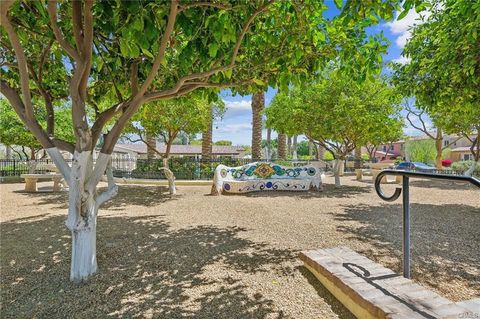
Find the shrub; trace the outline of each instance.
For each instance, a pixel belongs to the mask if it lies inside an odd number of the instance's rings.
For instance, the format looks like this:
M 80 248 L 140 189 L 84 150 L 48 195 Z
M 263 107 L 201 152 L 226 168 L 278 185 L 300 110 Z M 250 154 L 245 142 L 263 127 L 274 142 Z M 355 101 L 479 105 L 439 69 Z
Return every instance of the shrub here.
M 451 167 L 453 170 L 457 170 L 464 171 L 468 170 L 472 164 L 472 161 L 460 161 L 452 163 Z M 480 175 L 480 163 L 477 162 L 476 167 L 474 173 L 476 175 Z

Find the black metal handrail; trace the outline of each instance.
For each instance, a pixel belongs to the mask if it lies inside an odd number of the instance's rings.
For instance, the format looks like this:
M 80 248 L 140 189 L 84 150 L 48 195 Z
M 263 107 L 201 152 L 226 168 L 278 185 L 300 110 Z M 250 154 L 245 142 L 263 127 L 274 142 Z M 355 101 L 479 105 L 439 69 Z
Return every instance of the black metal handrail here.
M 468 182 L 480 188 L 480 180 L 474 177 L 457 175 L 428 173 L 424 172 L 411 171 L 386 169 L 381 171 L 377 176 L 375 180 L 375 189 L 378 196 L 385 201 L 391 202 L 399 198 L 403 191 L 402 201 L 403 213 L 403 276 L 406 278 L 410 278 L 410 215 L 409 190 L 409 178 L 414 177 L 457 181 Z M 397 187 L 392 196 L 386 196 L 381 189 L 381 179 L 388 175 L 402 176 L 402 187 Z

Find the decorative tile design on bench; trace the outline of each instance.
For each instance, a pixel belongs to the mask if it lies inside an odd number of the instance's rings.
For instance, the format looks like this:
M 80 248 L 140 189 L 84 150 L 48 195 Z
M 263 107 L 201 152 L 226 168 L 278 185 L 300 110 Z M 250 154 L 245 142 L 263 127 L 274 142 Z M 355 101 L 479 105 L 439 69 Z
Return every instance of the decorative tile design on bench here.
M 357 253 L 345 247 L 336 247 L 336 248 L 306 251 L 300 254 L 300 259 L 304 261 L 305 267 L 311 271 L 329 291 L 355 315 L 359 318 L 425 318 L 429 319 L 438 318 L 459 318 L 467 313 L 472 313 L 471 308 L 461 303 L 455 303 L 417 284 Z M 475 305 L 475 299 L 468 304 Z
M 308 165 L 293 167 L 288 167 L 277 164 L 262 162 L 257 162 L 237 167 L 228 167 L 224 165 L 218 165 L 215 170 L 212 188 L 212 195 L 219 195 L 223 192 L 230 193 L 244 193 L 258 191 L 272 191 L 277 190 L 300 191 L 307 191 L 311 189 L 321 190 L 321 182 L 322 170 L 312 165 Z

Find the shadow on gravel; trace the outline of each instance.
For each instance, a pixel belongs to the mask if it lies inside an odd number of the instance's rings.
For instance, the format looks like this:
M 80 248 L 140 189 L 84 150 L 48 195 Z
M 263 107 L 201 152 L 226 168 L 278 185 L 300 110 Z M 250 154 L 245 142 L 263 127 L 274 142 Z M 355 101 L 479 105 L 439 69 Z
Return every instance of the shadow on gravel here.
M 119 190 L 117 196 L 112 199 L 101 206 L 100 209 L 108 209 L 115 210 L 115 208 L 119 209 L 125 206 L 131 205 L 144 206 L 148 207 L 160 204 L 170 200 L 175 200 L 182 195 L 171 196 L 168 191 L 168 187 L 162 186 L 127 185 L 118 185 Z M 53 205 L 60 209 L 68 209 L 68 191 L 54 192 L 42 192 L 32 193 L 21 191 L 13 191 L 26 197 L 36 200 L 36 204 L 40 205 L 44 205 L 48 204 Z M 99 188 L 99 192 L 106 190 L 106 187 Z
M 254 192 L 242 194 L 225 194 L 231 196 L 261 197 L 293 197 L 301 199 L 318 198 L 348 198 L 353 197 L 360 194 L 372 192 L 370 187 L 364 187 L 350 186 L 342 185 L 341 188 L 335 188 L 334 185 L 328 184 L 324 184 L 323 187 L 324 187 L 323 191 L 300 191 L 296 192 L 288 191 L 266 191 Z
M 206 318 L 281 318 L 285 315 L 273 301 L 253 291 L 237 278 L 260 272 L 291 275 L 298 270 L 283 263 L 297 258 L 297 251 L 274 248 L 263 243 L 258 243 L 242 237 L 245 229 L 237 227 L 223 228 L 208 226 L 174 229 L 160 215 L 136 217 L 99 217 L 97 243 L 99 272 L 86 283 L 76 285 L 68 281 L 71 237 L 64 225 L 64 216 L 49 217 L 33 221 L 25 220 L 1 223 L 1 258 L 2 280 L 1 284 L 2 316 L 10 318 L 17 317 L 55 318 L 62 317 L 91 318 L 103 317 Z
M 447 282 L 461 281 L 473 291 L 480 291 L 480 284 L 478 280 L 480 261 L 480 252 L 478 248 L 480 244 L 480 209 L 472 206 L 455 204 L 449 205 L 435 205 L 411 203 L 411 210 L 412 277 L 417 280 L 423 281 L 434 287 L 441 289 L 442 283 Z M 363 205 L 359 206 L 350 205 L 344 207 L 344 213 L 335 215 L 335 219 L 342 222 L 336 229 L 346 234 L 349 238 L 361 241 L 367 241 L 376 247 L 375 251 L 365 251 L 359 252 L 374 260 L 380 261 L 397 272 L 401 273 L 402 237 L 402 211 L 401 204 L 385 204 L 380 206 Z M 396 256 L 397 258 L 384 259 L 389 256 Z
M 308 280 L 309 284 L 313 286 L 319 296 L 323 299 L 330 305 L 332 310 L 338 315 L 340 319 L 355 319 L 356 317 L 331 294 L 320 282 L 307 268 L 303 266 L 299 266 L 298 271 Z

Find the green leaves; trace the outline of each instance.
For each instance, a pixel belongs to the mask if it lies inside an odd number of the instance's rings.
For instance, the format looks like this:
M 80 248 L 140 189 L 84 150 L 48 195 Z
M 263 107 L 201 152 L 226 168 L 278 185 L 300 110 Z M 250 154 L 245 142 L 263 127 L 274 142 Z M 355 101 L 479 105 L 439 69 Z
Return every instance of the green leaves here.
M 289 91 L 282 91 L 276 95 L 266 111 L 267 117 L 267 126 L 280 132 L 295 135 L 303 134 L 315 140 L 328 140 L 338 146 L 337 151 L 346 151 L 356 145 L 364 145 L 368 143 L 378 144 L 396 139 L 401 136 L 403 123 L 399 114 L 400 109 L 399 105 L 400 97 L 396 91 L 379 78 L 359 83 L 355 82 L 349 75 L 338 70 L 323 72 L 317 81 L 307 85 L 295 87 Z
M 343 4 L 343 0 L 334 0 L 335 6 L 339 9 L 341 9 Z
M 218 49 L 218 45 L 217 43 L 213 43 L 209 46 L 208 50 L 209 56 L 213 58 L 214 57 L 216 57 Z

